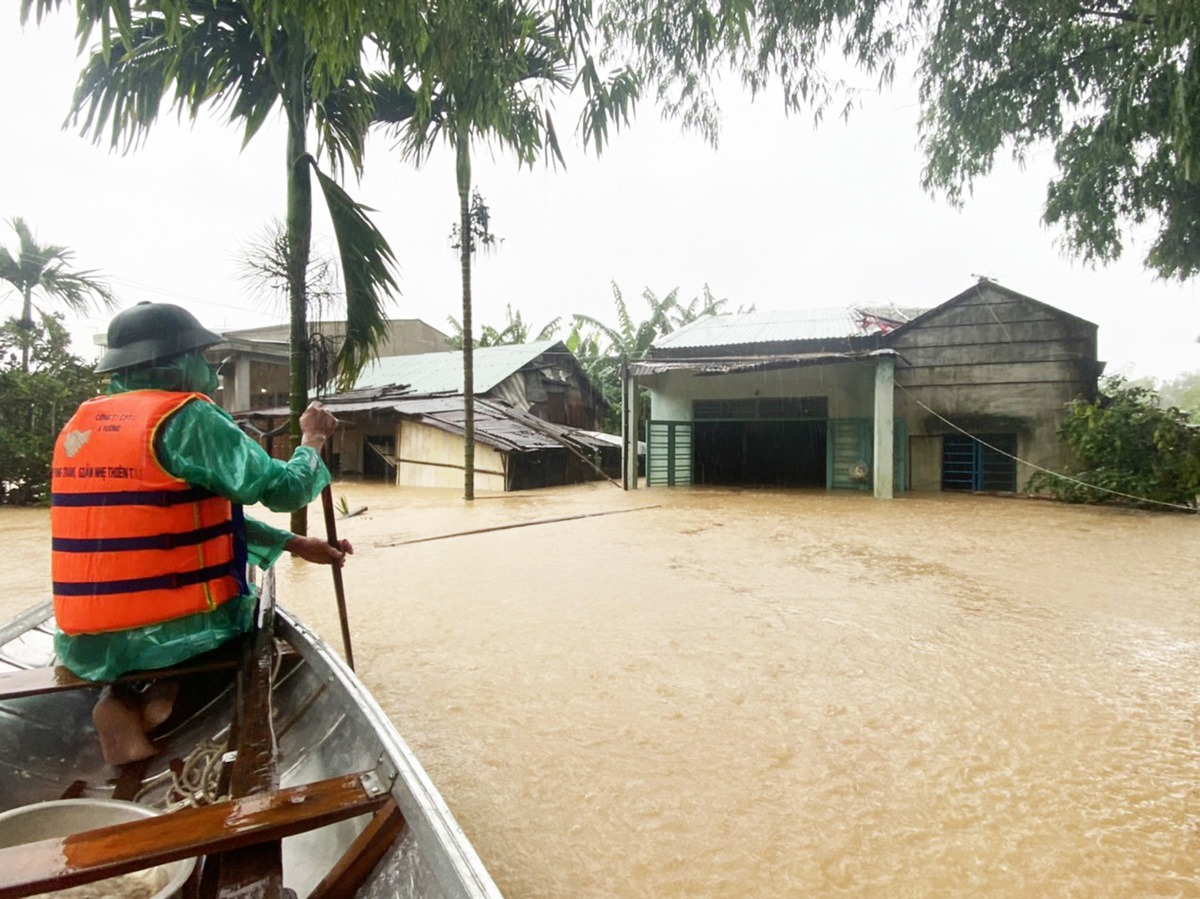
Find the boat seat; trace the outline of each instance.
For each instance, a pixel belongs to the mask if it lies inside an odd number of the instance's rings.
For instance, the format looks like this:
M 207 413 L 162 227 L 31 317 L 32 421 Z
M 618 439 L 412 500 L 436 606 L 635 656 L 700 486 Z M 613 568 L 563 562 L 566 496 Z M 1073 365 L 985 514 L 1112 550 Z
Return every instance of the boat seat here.
M 232 640 L 222 646 L 178 665 L 165 668 L 132 672 L 121 676 L 112 681 L 91 681 L 79 677 L 64 666 L 43 667 L 0 673 L 0 700 L 47 694 L 73 689 L 102 687 L 110 683 L 142 682 L 211 672 L 237 669 L 242 663 L 242 650 L 240 641 Z M 287 644 L 277 640 L 277 651 L 286 656 L 296 652 Z
M 373 773 L 352 774 L 195 808 L 187 808 L 152 817 L 55 838 L 0 849 L 0 899 L 16 899 L 47 891 L 64 889 L 182 859 L 235 850 L 283 838 L 377 810 L 391 799 L 386 786 Z

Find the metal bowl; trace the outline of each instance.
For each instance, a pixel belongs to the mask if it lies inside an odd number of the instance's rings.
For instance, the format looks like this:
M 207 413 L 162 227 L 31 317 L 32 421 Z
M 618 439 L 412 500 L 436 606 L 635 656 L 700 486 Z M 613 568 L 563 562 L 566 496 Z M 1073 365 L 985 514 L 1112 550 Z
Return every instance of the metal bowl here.
M 69 835 L 73 833 L 159 815 L 158 810 L 132 802 L 111 799 L 77 798 L 42 802 L 19 807 L 0 814 L 0 848 Z M 194 868 L 195 859 L 187 859 L 158 866 L 166 876 L 166 883 L 153 895 L 152 899 L 170 899 L 179 895 L 182 887 Z

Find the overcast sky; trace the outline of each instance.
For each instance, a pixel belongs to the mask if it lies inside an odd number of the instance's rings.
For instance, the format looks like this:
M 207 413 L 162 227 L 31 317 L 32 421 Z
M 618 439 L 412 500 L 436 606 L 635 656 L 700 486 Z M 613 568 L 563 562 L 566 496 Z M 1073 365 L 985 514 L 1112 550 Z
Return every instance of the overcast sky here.
M 1195 285 L 1157 281 L 1140 266 L 1146 245 L 1133 246 L 1118 264 L 1095 270 L 1064 257 L 1039 217 L 1053 158 L 1047 147 L 1021 171 L 1004 159 L 961 211 L 920 191 L 914 90 L 904 83 L 866 99 L 847 124 L 835 118 L 814 129 L 810 116 L 786 117 L 775 97 L 728 102 L 719 150 L 665 122 L 649 104 L 598 160 L 573 138 L 564 147 L 567 169 L 518 169 L 511 157 L 478 150 L 474 181 L 491 207 L 499 250 L 476 260 L 474 286 L 475 323 L 502 326 L 509 304 L 537 328 L 556 317 L 584 313 L 615 325 L 611 284 L 618 284 L 636 320 L 645 318 L 644 288 L 661 296 L 678 287 L 685 302 L 709 286 L 715 295 L 759 310 L 881 304 L 930 308 L 968 288 L 979 275 L 1099 324 L 1100 355 L 1111 371 L 1168 378 L 1200 367 L 1200 298 Z M 42 242 L 69 246 L 79 267 L 100 269 L 125 306 L 145 299 L 180 303 L 217 330 L 284 322 L 283 305 L 246 292 L 238 259 L 247 243 L 284 212 L 284 132 L 277 121 L 242 150 L 240 132 L 214 116 L 193 125 L 165 115 L 142 147 L 124 157 L 62 128 L 78 70 L 71 12 L 67 8 L 41 26 L 20 27 L 13 7 L 0 27 L 0 104 L 7 128 L 0 150 L 0 219 L 23 216 Z M 397 254 L 402 295 L 389 313 L 449 330 L 447 316 L 461 317 L 457 261 L 448 237 L 458 212 L 452 150 L 442 146 L 420 171 L 401 160 L 382 136 L 369 145 L 365 180 L 348 185 L 351 194 L 377 211 L 373 216 Z M 75 326 L 76 350 L 92 358 L 91 335 L 104 330 L 108 314 L 97 314 Z M 0 290 L 0 316 L 17 315 L 19 299 Z M 564 99 L 556 123 L 564 133 L 575 125 Z M 15 248 L 15 236 L 3 225 L 0 242 Z

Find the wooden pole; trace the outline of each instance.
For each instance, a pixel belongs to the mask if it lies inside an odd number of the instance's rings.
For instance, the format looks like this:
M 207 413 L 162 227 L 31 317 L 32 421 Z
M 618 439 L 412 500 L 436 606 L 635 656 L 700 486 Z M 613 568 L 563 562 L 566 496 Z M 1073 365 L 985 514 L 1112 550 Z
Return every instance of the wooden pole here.
M 350 670 L 354 670 L 353 655 L 341 568 L 336 565 L 331 565 L 344 651 L 345 660 Z M 340 545 L 337 536 L 331 485 L 326 485 L 322 491 L 322 501 L 328 542 L 334 547 L 340 550 Z M 326 441 L 323 455 L 328 466 L 331 460 L 330 441 Z

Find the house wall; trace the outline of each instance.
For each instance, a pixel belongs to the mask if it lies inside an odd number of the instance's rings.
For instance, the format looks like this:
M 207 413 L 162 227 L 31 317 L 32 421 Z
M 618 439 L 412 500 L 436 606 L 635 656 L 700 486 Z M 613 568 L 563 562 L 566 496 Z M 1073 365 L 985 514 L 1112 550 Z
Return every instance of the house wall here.
M 400 462 L 397 469 L 396 482 L 398 486 L 415 487 L 462 488 L 464 478 L 464 442 L 461 436 L 412 421 L 401 421 L 396 428 L 395 444 Z M 493 448 L 477 443 L 475 447 L 475 488 L 482 491 L 505 491 L 505 461 L 503 455 Z
M 1035 466 L 1059 470 L 1069 463 L 1069 452 L 1055 436 L 1067 404 L 1077 397 L 1094 397 L 1097 375 L 1095 326 L 1025 297 L 984 286 L 896 335 L 893 345 L 899 355 L 896 365 L 896 414 L 908 422 L 911 489 L 940 490 L 942 438 L 948 434 L 1016 433 L 1018 457 L 1028 463 L 1017 466 L 1017 489 L 1023 489 Z
M 699 399 L 735 399 L 759 396 L 768 397 L 823 396 L 828 398 L 829 418 L 857 418 L 873 416 L 874 390 L 874 363 L 867 361 L 740 374 L 699 376 L 690 372 L 674 372 L 639 379 L 639 384 L 647 388 L 651 402 L 651 417 L 656 420 L 692 421 L 692 401 Z

